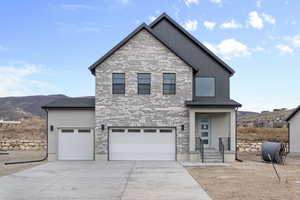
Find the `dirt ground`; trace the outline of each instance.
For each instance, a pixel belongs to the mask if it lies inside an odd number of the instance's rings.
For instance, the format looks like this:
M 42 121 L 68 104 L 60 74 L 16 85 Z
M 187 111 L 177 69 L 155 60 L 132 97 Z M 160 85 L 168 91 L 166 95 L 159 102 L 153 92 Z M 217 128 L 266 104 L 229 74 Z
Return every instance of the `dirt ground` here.
M 266 128 L 246 127 L 238 127 L 237 132 L 237 137 L 238 141 L 243 142 L 261 142 L 265 141 L 280 142 L 287 143 L 288 141 L 288 129 L 286 128 Z
M 46 152 L 38 151 L 11 151 L 10 150 L 9 155 L 0 155 L 0 177 L 3 176 L 21 171 L 25 169 L 45 163 L 47 161 L 41 162 L 30 163 L 24 164 L 4 165 L 4 163 L 9 162 L 23 161 L 40 159 L 44 157 L 45 153 Z
M 271 164 L 261 162 L 260 157 L 253 153 L 241 153 L 238 158 L 245 160 L 242 162 L 232 162 L 230 167 L 197 167 L 187 168 L 190 173 L 207 192 L 213 200 L 292 200 L 300 199 L 300 185 L 295 182 L 300 180 L 300 157 L 287 157 L 285 165 L 275 165 L 281 178 L 281 182 L 279 182 Z

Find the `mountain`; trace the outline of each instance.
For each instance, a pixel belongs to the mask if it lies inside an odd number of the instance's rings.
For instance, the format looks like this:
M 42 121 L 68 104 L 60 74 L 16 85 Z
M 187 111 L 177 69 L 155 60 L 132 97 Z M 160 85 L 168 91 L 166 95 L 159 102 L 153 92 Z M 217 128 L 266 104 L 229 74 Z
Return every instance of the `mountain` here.
M 4 97 L 0 98 L 0 119 L 7 120 L 17 120 L 29 118 L 38 117 L 45 118 L 46 114 L 44 110 L 40 107 L 51 102 L 59 98 L 64 98 L 69 97 L 60 93 L 55 95 L 40 95 L 34 96 L 12 97 Z M 237 122 L 238 126 L 245 126 L 268 127 L 278 127 L 286 126 L 285 118 L 295 109 L 288 110 L 286 109 L 274 109 L 273 112 L 264 111 L 260 113 L 248 111 L 238 111 L 237 118 Z
M 238 117 L 237 115 L 238 118 L 247 116 L 247 117 L 252 115 L 256 115 L 260 113 L 249 111 L 238 111 L 238 115 L 237 113 Z
M 285 120 L 288 116 L 290 113 L 294 111 L 294 109 L 290 109 L 290 110 L 282 108 L 283 109 L 275 109 L 272 111 L 264 111 L 260 113 L 251 112 L 245 111 L 239 111 L 237 117 L 237 125 L 240 126 L 252 126 L 256 127 L 273 128 L 278 128 L 285 127 L 287 126 L 287 122 Z
M 43 118 L 47 117 L 45 111 L 41 109 L 41 105 L 42 106 L 54 100 L 59 98 L 63 98 L 67 97 L 67 96 L 60 94 L 56 94 L 58 95 L 40 95 L 34 96 L 12 97 L 4 97 L 0 98 L 0 119 L 7 120 L 17 120 L 29 118 L 36 116 Z

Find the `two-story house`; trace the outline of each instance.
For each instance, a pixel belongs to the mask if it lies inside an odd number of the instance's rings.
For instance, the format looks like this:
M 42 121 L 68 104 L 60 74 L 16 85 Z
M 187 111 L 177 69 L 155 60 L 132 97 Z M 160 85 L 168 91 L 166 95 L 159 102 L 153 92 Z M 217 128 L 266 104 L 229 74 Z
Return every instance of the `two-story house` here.
M 207 161 L 225 158 L 225 162 L 235 160 L 236 144 L 236 109 L 242 105 L 230 99 L 230 77 L 235 73 L 232 69 L 166 14 L 163 14 L 149 25 L 143 23 L 118 44 L 88 68 L 95 77 L 96 87 L 95 98 L 71 98 L 59 99 L 43 107 L 48 112 L 48 159 L 71 160 L 165 160 L 194 161 Z

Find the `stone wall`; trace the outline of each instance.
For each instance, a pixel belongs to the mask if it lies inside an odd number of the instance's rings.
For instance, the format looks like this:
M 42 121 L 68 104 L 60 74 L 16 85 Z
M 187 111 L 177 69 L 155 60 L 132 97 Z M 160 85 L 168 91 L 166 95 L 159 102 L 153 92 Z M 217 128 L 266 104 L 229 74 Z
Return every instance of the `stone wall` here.
M 192 68 L 185 63 L 149 33 L 145 30 L 142 30 L 123 46 L 96 68 L 96 153 L 101 154 L 107 154 L 107 127 L 112 126 L 142 126 L 153 127 L 157 126 L 164 127 L 177 127 L 177 153 L 185 153 L 189 151 L 189 113 L 184 101 L 192 99 L 192 87 L 193 75 Z M 137 73 L 151 73 L 151 94 L 147 95 L 138 95 L 137 88 Z M 112 95 L 112 73 L 125 73 L 125 84 L 126 86 L 124 95 Z M 163 95 L 163 73 L 176 73 L 176 95 Z M 105 130 L 101 130 L 101 125 L 105 125 Z M 184 130 L 181 130 L 181 125 L 184 125 Z
M 32 151 L 38 151 L 45 150 L 46 148 L 47 135 L 46 134 L 46 122 L 44 119 L 36 118 L 31 119 L 22 121 L 20 124 L 14 125 L 4 126 L 0 126 L 0 151 L 27 151 L 25 150 Z
M 263 142 L 251 142 L 243 141 L 239 141 L 237 144 L 238 151 L 241 152 L 259 152 L 261 151 L 261 147 Z M 288 145 L 289 144 L 285 143 L 286 147 L 286 149 L 288 149 Z
M 237 145 L 238 151 L 241 152 L 257 152 L 261 151 L 261 148 L 262 142 L 238 142 Z
M 37 151 L 46 150 L 46 140 L 33 140 L 23 139 L 19 140 L 15 139 L 3 139 L 1 140 L 0 141 L 0 151 L 19 151 L 17 150 L 26 151 Z

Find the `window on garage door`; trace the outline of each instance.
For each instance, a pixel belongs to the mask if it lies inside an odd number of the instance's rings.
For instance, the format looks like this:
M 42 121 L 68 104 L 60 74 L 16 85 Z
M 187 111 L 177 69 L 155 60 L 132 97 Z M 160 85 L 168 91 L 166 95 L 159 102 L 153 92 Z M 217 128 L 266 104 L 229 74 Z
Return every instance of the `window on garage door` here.
M 61 132 L 64 133 L 74 133 L 75 132 L 74 129 L 62 129 Z
M 89 129 L 78 129 L 78 133 L 90 133 L 92 131 Z

